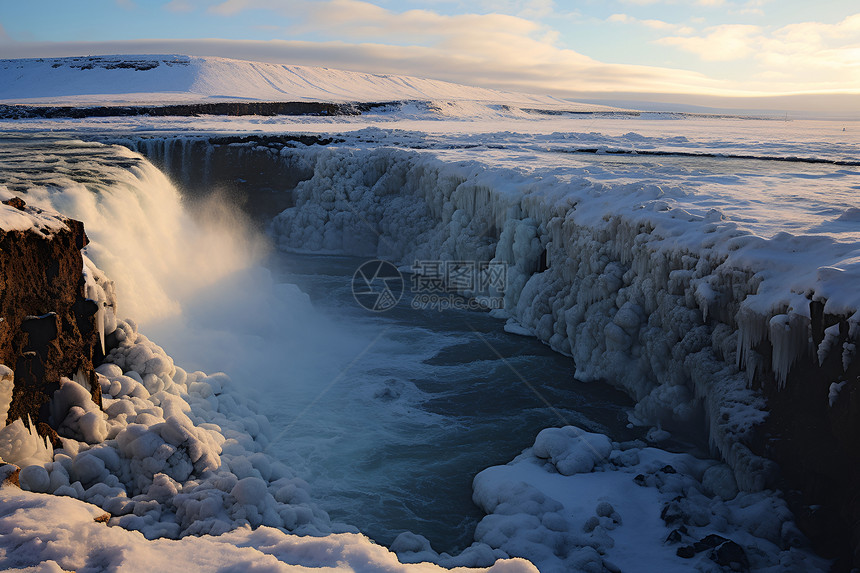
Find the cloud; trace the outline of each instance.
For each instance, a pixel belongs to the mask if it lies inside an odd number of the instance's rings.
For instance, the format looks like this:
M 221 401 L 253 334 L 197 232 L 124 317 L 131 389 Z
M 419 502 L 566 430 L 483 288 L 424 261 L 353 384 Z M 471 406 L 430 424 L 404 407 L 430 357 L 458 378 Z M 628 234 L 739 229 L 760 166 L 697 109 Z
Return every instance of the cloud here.
M 679 48 L 697 55 L 705 61 L 745 61 L 758 65 L 762 73 L 768 72 L 770 77 L 792 77 L 796 81 L 804 79 L 811 84 L 823 83 L 860 86 L 860 14 L 854 14 L 835 24 L 815 22 L 796 23 L 772 30 L 758 26 L 740 25 L 724 25 L 705 29 L 702 36 L 673 36 L 660 39 L 658 43 Z
M 749 0 L 737 8 L 732 9 L 730 13 L 741 15 L 753 15 L 760 16 L 764 15 L 763 7 L 774 0 Z
M 725 25 L 707 28 L 708 33 L 704 36 L 675 36 L 659 39 L 656 43 L 668 46 L 674 46 L 695 54 L 705 61 L 728 61 L 744 59 L 750 56 L 756 48 L 757 40 L 762 35 L 762 28 L 750 25 Z
M 574 51 L 556 49 L 555 44 L 559 38 L 558 32 L 527 18 L 498 13 L 447 15 L 424 9 L 395 12 L 361 0 L 330 0 L 318 1 L 296 0 L 287 7 L 281 2 L 273 0 L 227 0 L 209 9 L 214 13 L 230 17 L 247 10 L 267 10 L 272 12 L 271 22 L 283 21 L 283 39 L 319 35 L 337 38 L 341 41 L 366 45 L 377 45 L 382 37 L 386 44 L 396 44 L 402 51 L 406 46 L 428 48 L 441 58 L 462 67 L 469 63 L 482 71 L 503 61 L 507 67 L 524 68 L 552 62 L 562 65 L 584 65 L 593 63 L 591 59 Z M 517 3 L 532 9 L 552 9 L 552 3 L 543 2 Z
M 163 6 L 163 8 L 171 12 L 178 13 L 185 13 L 193 11 L 196 7 L 187 0 L 172 0 Z
M 672 30 L 681 33 L 687 33 L 688 29 L 691 33 L 693 31 L 689 28 L 663 21 L 654 19 L 640 19 L 624 14 L 613 14 L 605 21 L 612 23 L 637 24 L 658 30 Z
M 498 58 L 481 51 L 463 51 L 458 47 L 392 46 L 375 43 L 319 42 L 298 41 L 182 40 L 134 40 L 115 42 L 18 43 L 15 50 L 5 49 L 6 57 L 48 57 L 64 55 L 134 53 L 152 54 L 167 53 L 226 57 L 276 63 L 287 63 L 335 68 L 364 72 L 398 74 L 439 79 L 459 83 L 515 91 L 551 94 L 564 97 L 590 92 L 628 91 L 693 93 L 703 91 L 731 94 L 730 86 L 693 72 L 656 67 L 610 64 L 599 62 L 572 51 L 545 46 L 543 57 L 538 59 L 506 52 Z
M 497 13 L 485 14 L 466 14 L 450 16 L 423 9 L 394 12 L 363 0 L 296 0 L 288 5 L 278 0 L 227 0 L 210 8 L 211 12 L 225 16 L 231 16 L 250 10 L 267 10 L 273 12 L 276 18 L 282 18 L 285 38 L 302 34 L 323 33 L 327 36 L 365 42 L 375 42 L 382 38 L 387 42 L 396 42 L 426 45 L 436 45 L 451 42 L 465 44 L 468 38 L 481 37 L 485 42 L 488 37 L 498 38 L 496 43 L 503 47 L 516 38 L 527 38 L 550 31 L 532 20 L 521 17 Z
M 640 20 L 625 14 L 614 14 L 607 20 L 622 25 L 643 25 L 664 35 L 658 43 L 716 62 L 744 62 L 734 69 L 751 72 L 739 80 L 719 79 L 692 71 L 653 66 L 603 63 L 559 44 L 559 31 L 525 17 L 493 13 L 448 15 L 425 9 L 396 12 L 362 0 L 293 0 L 288 3 L 277 0 L 175 0 L 163 5 L 167 9 L 208 9 L 210 14 L 228 19 L 248 10 L 263 10 L 266 36 L 280 38 L 271 41 L 185 40 L 139 40 L 105 43 L 18 43 L 4 45 L 4 57 L 25 57 L 117 53 L 178 53 L 319 66 L 375 73 L 389 73 L 433 78 L 471 85 L 568 97 L 585 93 L 607 92 L 749 95 L 811 91 L 842 90 L 859 85 L 857 46 L 860 14 L 834 27 L 812 22 L 773 30 L 756 26 L 717 26 L 697 32 L 684 26 L 658 20 Z M 552 9 L 552 3 L 515 1 L 519 9 Z M 316 41 L 320 38 L 338 38 L 332 41 Z
M 632 5 L 645 6 L 657 4 L 661 3 L 670 5 L 675 4 L 689 3 L 689 0 L 621 0 L 623 3 Z M 726 0 L 695 0 L 692 4 L 705 7 L 718 7 L 726 4 Z
M 530 19 L 541 19 L 552 15 L 556 12 L 555 3 L 553 0 L 530 0 L 532 1 L 523 2 L 520 10 L 516 12 L 517 16 L 520 17 Z

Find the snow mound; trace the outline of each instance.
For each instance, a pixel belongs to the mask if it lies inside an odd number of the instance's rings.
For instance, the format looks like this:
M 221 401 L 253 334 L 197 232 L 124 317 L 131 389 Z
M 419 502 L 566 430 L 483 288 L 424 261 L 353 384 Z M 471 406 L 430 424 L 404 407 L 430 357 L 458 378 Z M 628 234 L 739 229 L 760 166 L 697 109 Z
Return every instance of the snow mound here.
M 148 540 L 138 532 L 107 526 L 103 522 L 103 511 L 94 505 L 68 498 L 30 493 L 4 486 L 0 491 L 0 549 L 4 553 L 0 563 L 4 569 L 46 571 L 81 570 L 150 571 L 230 571 L 305 572 L 315 570 L 331 572 L 374 572 L 378 571 L 427 573 L 446 571 L 439 566 L 427 563 L 403 566 L 393 553 L 358 534 L 341 534 L 318 538 L 298 537 L 270 527 L 242 527 L 219 536 L 186 537 L 178 541 L 166 539 Z M 522 558 L 496 562 L 492 567 L 480 570 L 495 573 L 535 573 L 537 569 Z
M 544 430 L 531 447 L 508 465 L 489 468 L 474 477 L 474 500 L 488 515 L 477 525 L 476 540 L 503 551 L 528 558 L 544 573 L 575 571 L 636 571 L 646 562 L 649 569 L 664 571 L 721 571 L 734 560 L 753 571 L 825 570 L 830 563 L 817 557 L 804 545 L 785 502 L 772 492 L 738 493 L 730 468 L 716 462 L 646 447 L 642 442 L 612 443 L 607 437 L 569 426 Z M 582 452 L 584 442 L 599 445 L 601 457 L 591 469 L 569 474 L 557 471 L 557 463 L 547 459 L 547 448 L 560 452 Z
M 92 401 L 89 391 L 73 380 L 63 379 L 50 404 L 52 419 L 62 439 L 63 448 L 52 451 L 19 420 L 0 431 L 0 453 L 4 459 L 22 466 L 21 485 L 25 490 L 69 496 L 98 505 L 112 516 L 110 523 L 141 532 L 148 538 L 223 533 L 244 525 L 255 527 L 265 525 L 318 536 L 333 531 L 328 516 L 311 502 L 307 484 L 264 451 L 269 442 L 269 422 L 238 394 L 225 374 L 185 373 L 162 349 L 138 332 L 134 322 L 120 321 L 112 336 L 119 342 L 97 370 L 103 396 L 103 413 Z

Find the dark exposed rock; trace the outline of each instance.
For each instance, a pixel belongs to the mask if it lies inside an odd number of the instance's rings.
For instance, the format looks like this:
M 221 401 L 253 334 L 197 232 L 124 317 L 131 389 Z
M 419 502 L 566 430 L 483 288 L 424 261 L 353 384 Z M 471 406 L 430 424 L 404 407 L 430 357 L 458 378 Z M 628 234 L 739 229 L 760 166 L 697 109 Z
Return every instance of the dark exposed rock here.
M 682 541 L 682 535 L 679 529 L 674 529 L 667 537 L 665 542 L 671 544 L 678 543 Z
M 48 437 L 56 447 L 59 439 L 49 426 L 48 403 L 62 376 L 71 377 L 80 371 L 93 383 L 94 353 L 98 344 L 94 321 L 94 303 L 84 300 L 83 262 L 80 250 L 88 242 L 81 222 L 56 216 L 62 224 L 56 229 L 0 230 L 0 348 L 0 363 L 13 368 L 15 373 L 13 393 L 7 419 L 0 422 L 4 424 L 19 418 L 32 421 L 41 435 Z M 19 210 L 30 210 L 23 201 L 12 198 L 4 203 Z M 100 404 L 100 392 L 93 392 L 94 398 Z
M 675 552 L 678 557 L 689 559 L 702 552 L 709 551 L 708 557 L 721 566 L 734 571 L 749 571 L 749 562 L 745 552 L 741 546 L 735 542 L 715 534 L 710 534 L 691 545 L 679 547 Z M 670 535 L 666 542 L 674 542 L 681 540 L 681 530 L 674 530 Z
M 0 459 L 0 485 L 9 485 L 20 488 L 19 476 L 20 474 L 21 468 L 13 464 L 7 464 Z
M 837 326 L 839 338 L 831 342 L 831 350 L 820 364 L 816 355 L 808 354 L 793 365 L 783 388 L 773 382 L 772 373 L 761 372 L 754 381 L 768 401 L 768 416 L 751 445 L 753 451 L 779 463 L 782 481 L 774 485 L 787 492 L 786 498 L 799 528 L 810 540 L 816 552 L 835 561 L 834 571 L 847 571 L 860 565 L 860 493 L 856 486 L 860 478 L 860 360 L 854 359 L 844 368 L 841 350 L 846 343 L 858 343 L 851 336 L 847 317 L 826 314 L 824 301 L 810 301 L 810 335 L 816 346 L 824 340 L 826 329 Z M 755 348 L 766 365 L 770 363 L 773 350 L 766 340 Z M 831 407 L 829 396 L 831 383 L 845 381 Z
M 667 525 L 670 525 L 677 522 L 684 522 L 688 516 L 681 508 L 679 504 L 673 502 L 666 505 L 661 512 L 661 517 Z
M 693 547 L 697 553 L 709 549 L 717 547 L 725 543 L 730 540 L 715 534 L 710 534 L 694 544 Z
M 729 539 L 714 549 L 708 557 L 721 566 L 726 567 L 734 571 L 749 571 L 749 561 L 742 547 Z
M 46 437 L 51 445 L 55 449 L 62 448 L 62 442 L 59 435 L 56 430 L 46 423 L 40 421 L 37 425 L 37 431 L 40 436 Z
M 20 197 L 14 197 L 7 200 L 2 202 L 2 203 L 13 207 L 21 211 L 25 210 L 26 204 Z
M 183 116 L 216 115 L 236 116 L 249 115 L 269 116 L 282 115 L 297 116 L 301 115 L 328 116 L 358 115 L 377 108 L 400 104 L 400 102 L 369 102 L 341 103 L 319 102 L 219 102 L 209 103 L 145 106 L 95 106 L 89 107 L 10 105 L 0 105 L 0 119 L 113 117 L 120 116 Z

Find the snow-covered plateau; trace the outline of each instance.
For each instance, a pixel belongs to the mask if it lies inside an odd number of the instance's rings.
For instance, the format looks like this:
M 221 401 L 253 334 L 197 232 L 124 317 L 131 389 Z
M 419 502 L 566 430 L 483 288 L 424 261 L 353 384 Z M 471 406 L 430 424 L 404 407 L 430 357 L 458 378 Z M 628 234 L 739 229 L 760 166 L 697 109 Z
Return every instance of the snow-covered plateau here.
M 0 489 L 0 566 L 10 569 L 139 570 L 153 567 L 156 556 L 166 569 L 403 571 L 486 566 L 493 571 L 812 571 L 850 562 L 856 515 L 852 485 L 859 476 L 857 434 L 860 238 L 860 124 L 687 116 L 551 115 L 528 110 L 570 104 L 420 80 L 170 55 L 151 67 L 152 57 L 1 62 L 0 73 L 20 78 L 0 89 L 3 103 L 54 105 L 195 102 L 224 95 L 270 101 L 410 101 L 344 117 L 131 117 L 0 120 L 0 200 L 19 197 L 50 226 L 54 210 L 84 222 L 90 243 L 83 251 L 85 296 L 99 304 L 94 320 L 107 354 L 95 377 L 102 390 L 99 408 L 85 376 L 66 372 L 48 407 L 47 421 L 60 435 L 55 448 L 16 419 L 0 431 L 0 459 L 20 467 L 20 489 Z M 368 378 L 371 409 L 354 393 L 343 420 L 318 414 L 325 425 L 400 443 L 404 456 L 421 441 L 419 428 L 462 424 L 428 407 L 429 391 L 418 380 L 449 348 L 432 342 L 433 327 L 361 314 L 313 299 L 296 283 L 280 284 L 266 263 L 269 243 L 284 257 L 348 257 L 391 261 L 408 277 L 417 276 L 420 261 L 441 261 L 451 270 L 505 268 L 505 282 L 489 292 L 444 284 L 464 300 L 503 299 L 503 308 L 489 312 L 500 335 L 534 337 L 570 362 L 570 384 L 614 385 L 633 399 L 625 414 L 632 436 L 547 398 L 539 365 L 501 356 L 486 331 L 472 326 L 476 310 L 450 315 L 491 354 L 462 359 L 486 370 L 495 361 L 542 399 L 546 422 L 541 431 L 518 436 L 500 420 L 493 432 L 521 445 L 519 457 L 476 473 L 470 494 L 481 513 L 471 545 L 439 550 L 426 535 L 401 530 L 386 548 L 328 515 L 309 470 L 339 437 L 321 437 L 301 460 L 300 419 L 313 407 L 337 402 L 327 389 L 344 378 L 357 387 Z M 327 461 L 372 486 L 379 478 L 358 459 Z M 26 212 L 4 203 L 2 229 L 27 230 Z M 15 374 L 7 367 L 0 372 L 0 406 L 9 407 Z M 280 419 L 275 393 L 296 404 L 295 414 Z M 398 419 L 410 441 L 378 430 Z M 379 505 L 405 503 L 410 491 L 396 497 L 377 496 Z M 454 404 L 463 397 L 448 389 L 433 397 Z M 450 457 L 477 455 L 452 446 Z M 373 364 L 355 366 L 368 353 Z

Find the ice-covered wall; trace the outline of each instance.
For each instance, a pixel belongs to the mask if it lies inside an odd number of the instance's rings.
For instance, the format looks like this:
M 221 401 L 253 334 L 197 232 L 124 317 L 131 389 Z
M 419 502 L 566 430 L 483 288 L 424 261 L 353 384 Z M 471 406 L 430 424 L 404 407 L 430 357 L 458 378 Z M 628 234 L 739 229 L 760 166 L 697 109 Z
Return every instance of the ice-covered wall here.
M 657 185 L 637 184 L 611 188 L 586 180 L 538 177 L 472 162 L 446 163 L 427 153 L 390 149 L 331 149 L 300 153 L 313 155 L 313 177 L 295 186 L 295 205 L 277 216 L 270 227 L 281 248 L 378 256 L 407 266 L 420 259 L 499 261 L 509 265 L 505 306 L 512 317 L 542 340 L 576 360 L 576 377 L 585 380 L 604 380 L 624 387 L 638 402 L 633 416 L 642 424 L 674 427 L 704 415 L 713 447 L 733 466 L 740 486 L 751 491 L 770 485 L 775 477 L 773 463 L 751 451 L 755 431 L 769 415 L 761 386 L 785 385 L 795 362 L 814 359 L 810 305 L 821 304 L 829 320 L 855 325 L 853 300 L 825 299 L 828 285 L 814 269 L 804 291 L 797 284 L 809 270 L 786 272 L 783 258 L 806 244 L 798 238 L 761 239 L 739 229 L 715 211 L 692 212 L 676 207 Z M 831 328 L 818 348 L 822 352 L 850 343 L 848 333 Z M 283 149 L 280 155 L 294 162 L 295 150 Z
M 844 501 L 860 471 L 856 464 L 860 427 L 851 412 L 860 405 L 855 387 L 859 368 L 854 356 L 858 301 L 848 279 L 854 248 L 825 237 L 777 235 L 769 239 L 753 236 L 712 208 L 681 208 L 677 193 L 648 183 L 609 184 L 560 172 L 536 175 L 526 169 L 491 166 L 492 162 L 447 160 L 444 153 L 387 148 L 352 137 L 352 143 L 325 148 L 261 140 L 233 143 L 251 162 L 235 157 L 234 173 L 264 167 L 270 175 L 287 166 L 292 174 L 273 184 L 292 206 L 274 218 L 270 230 L 281 249 L 341 253 L 388 259 L 409 267 L 415 260 L 499 261 L 508 264 L 506 307 L 510 319 L 557 350 L 575 358 L 577 378 L 620 384 L 638 401 L 632 417 L 639 423 L 679 431 L 704 421 L 713 447 L 731 466 L 741 489 L 756 490 L 778 484 L 802 490 L 801 503 L 819 509 L 797 517 L 808 533 L 824 540 L 846 537 L 855 514 Z M 222 145 L 187 139 L 165 139 L 132 144 L 179 175 Z

